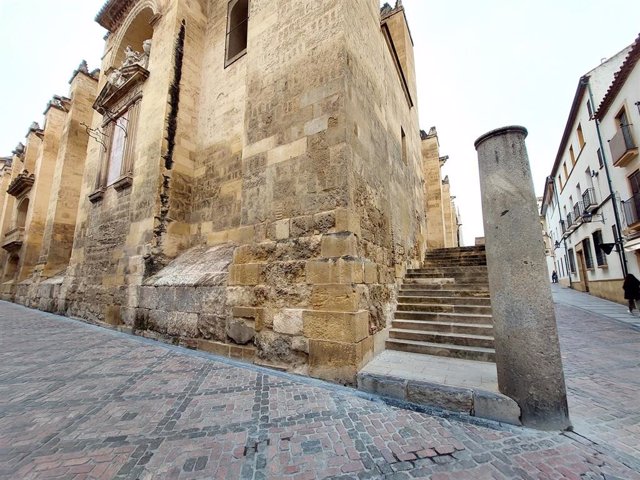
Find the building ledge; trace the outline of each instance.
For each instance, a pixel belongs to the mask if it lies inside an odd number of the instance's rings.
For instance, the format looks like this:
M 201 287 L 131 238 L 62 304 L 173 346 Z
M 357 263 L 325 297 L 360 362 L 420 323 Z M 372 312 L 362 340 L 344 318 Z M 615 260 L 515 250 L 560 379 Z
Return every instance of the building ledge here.
M 25 229 L 22 227 L 16 227 L 6 233 L 2 241 L 2 248 L 10 253 L 18 251 L 22 246 L 24 241 L 24 237 Z
M 28 170 L 24 170 L 12 181 L 7 190 L 7 193 L 15 197 L 18 197 L 23 194 L 29 191 L 35 182 L 35 174 L 29 174 Z
M 88 197 L 91 203 L 96 203 L 100 201 L 104 198 L 104 193 L 105 193 L 104 189 L 99 189 L 89 195 Z
M 632 148 L 628 150 L 614 162 L 614 167 L 624 167 L 628 165 L 634 158 L 638 156 L 640 150 L 636 147 L 637 148 Z
M 133 183 L 133 179 L 131 175 L 129 174 L 128 174 L 121 177 L 115 182 L 113 184 L 114 189 L 117 191 L 121 191 L 123 190 L 131 187 Z

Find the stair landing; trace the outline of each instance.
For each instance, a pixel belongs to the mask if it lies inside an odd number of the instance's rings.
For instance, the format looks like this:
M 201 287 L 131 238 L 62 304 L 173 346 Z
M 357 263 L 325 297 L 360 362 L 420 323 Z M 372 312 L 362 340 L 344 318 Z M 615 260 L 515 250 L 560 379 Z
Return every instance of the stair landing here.
M 498 393 L 497 371 L 495 363 L 444 357 L 390 350 L 386 350 L 380 354 L 362 369 L 360 373 L 382 376 L 389 376 L 411 380 L 430 382 L 453 387 L 478 388 L 492 392 Z

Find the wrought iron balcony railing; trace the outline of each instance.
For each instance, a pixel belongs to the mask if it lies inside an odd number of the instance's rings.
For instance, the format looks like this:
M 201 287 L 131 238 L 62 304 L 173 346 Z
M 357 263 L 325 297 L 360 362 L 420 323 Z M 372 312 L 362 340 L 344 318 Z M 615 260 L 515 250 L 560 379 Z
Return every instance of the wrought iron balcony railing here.
M 640 228 L 640 193 L 637 193 L 627 200 L 622 202 L 625 219 L 628 227 L 636 227 Z
M 584 212 L 583 204 L 582 201 L 579 201 L 574 204 L 573 209 L 574 223 L 582 223 L 582 216 Z
M 583 206 L 585 211 L 590 213 L 593 210 L 599 205 L 596 199 L 595 188 L 589 188 L 583 193 L 582 200 Z
M 614 136 L 609 142 L 609 144 L 614 166 L 619 167 L 624 167 L 634 158 L 638 155 L 638 148 L 632 137 L 630 127 L 629 125 L 622 125 Z

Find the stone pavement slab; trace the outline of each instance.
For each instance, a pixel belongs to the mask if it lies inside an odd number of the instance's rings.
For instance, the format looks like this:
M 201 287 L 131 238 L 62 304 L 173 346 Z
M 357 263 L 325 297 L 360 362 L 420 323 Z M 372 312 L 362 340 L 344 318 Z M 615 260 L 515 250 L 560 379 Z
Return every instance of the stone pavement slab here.
M 446 417 L 394 407 L 350 389 L 237 363 L 204 354 L 167 346 L 6 303 L 0 303 L 0 478 L 21 479 L 350 479 L 396 479 L 429 478 L 436 480 L 459 479 L 640 479 L 640 462 L 629 453 L 635 451 L 632 428 L 617 441 L 608 435 L 632 416 L 632 392 L 625 392 L 624 409 L 617 420 L 609 409 L 609 392 L 622 386 L 623 370 L 602 384 L 577 366 L 570 366 L 580 378 L 572 387 L 584 405 L 584 422 L 596 434 L 602 426 L 606 431 L 599 445 L 575 434 L 548 433 L 470 420 L 453 415 Z M 602 404 L 588 400 L 592 385 L 599 385 L 595 396 L 606 396 Z M 602 334 L 617 342 L 616 328 Z M 594 408 L 595 419 L 586 410 Z
M 628 324 L 640 329 L 640 313 L 635 310 L 633 314 L 629 314 L 627 306 L 607 300 L 588 294 L 560 286 L 559 284 L 552 284 L 552 291 L 555 303 L 573 307 L 591 313 L 598 314 L 604 317 Z
M 391 375 L 414 380 L 427 380 L 444 385 L 471 388 L 477 387 L 489 391 L 498 392 L 496 363 L 474 361 L 454 358 L 449 358 L 398 351 L 386 350 L 365 366 L 362 372 L 376 375 Z

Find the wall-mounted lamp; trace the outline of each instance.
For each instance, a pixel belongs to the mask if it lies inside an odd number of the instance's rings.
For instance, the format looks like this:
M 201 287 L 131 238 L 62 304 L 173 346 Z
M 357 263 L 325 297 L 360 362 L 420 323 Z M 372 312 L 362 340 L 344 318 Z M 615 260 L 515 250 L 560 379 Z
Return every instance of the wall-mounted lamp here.
M 594 216 L 597 220 L 595 221 L 598 222 L 605 223 L 604 216 L 601 214 L 593 214 L 588 212 L 584 212 L 586 213 L 583 213 L 582 218 L 584 223 L 592 223 L 594 220 Z
M 554 250 L 557 250 L 561 245 L 559 241 L 555 241 L 554 246 Z

